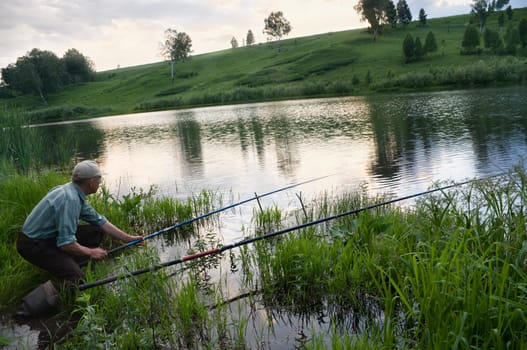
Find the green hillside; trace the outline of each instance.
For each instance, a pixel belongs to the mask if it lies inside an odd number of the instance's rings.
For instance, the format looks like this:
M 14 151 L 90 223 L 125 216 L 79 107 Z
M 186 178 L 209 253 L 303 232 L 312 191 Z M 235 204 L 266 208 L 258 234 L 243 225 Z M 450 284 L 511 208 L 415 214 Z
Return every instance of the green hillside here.
M 170 64 L 165 62 L 111 70 L 97 73 L 96 81 L 68 87 L 59 93 L 49 96 L 48 105 L 44 104 L 36 97 L 20 97 L 0 100 L 4 104 L 20 110 L 30 110 L 33 120 L 45 121 L 207 105 L 250 102 L 283 99 L 326 96 L 370 94 L 381 91 L 394 91 L 418 89 L 446 89 L 504 83 L 510 84 L 525 83 L 527 76 L 525 49 L 522 56 L 494 56 L 484 49 L 481 55 L 460 55 L 461 44 L 465 28 L 472 18 L 469 14 L 428 20 L 426 27 L 420 27 L 416 21 L 406 27 L 388 28 L 375 42 L 365 29 L 352 30 L 284 40 L 193 56 L 188 61 L 176 64 L 176 79 L 172 81 L 170 75 Z M 424 42 L 428 31 L 433 31 L 439 50 L 417 62 L 405 63 L 402 47 L 403 40 L 408 33 Z M 487 21 L 487 27 L 498 30 L 503 37 L 509 24 L 517 25 L 522 18 L 527 18 L 527 8 L 515 9 L 512 21 L 506 20 L 503 28 L 498 28 L 498 16 L 495 12 Z

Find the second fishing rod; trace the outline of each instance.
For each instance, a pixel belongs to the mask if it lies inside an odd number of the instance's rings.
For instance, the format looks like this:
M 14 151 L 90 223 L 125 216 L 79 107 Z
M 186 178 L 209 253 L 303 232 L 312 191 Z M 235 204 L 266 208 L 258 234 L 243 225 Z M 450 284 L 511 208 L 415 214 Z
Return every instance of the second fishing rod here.
M 187 220 L 183 221 L 150 234 L 146 235 L 143 240 L 147 240 L 176 229 L 181 227 L 206 218 L 213 215 L 233 208 L 258 199 L 264 197 L 280 192 L 305 184 L 313 182 L 332 176 L 333 175 L 326 175 L 301 182 L 292 184 L 263 194 L 255 194 L 255 196 L 229 205 L 206 213 Z M 108 255 L 114 254 L 126 248 L 139 244 L 142 240 L 136 240 L 127 243 L 123 245 L 119 246 L 108 251 Z

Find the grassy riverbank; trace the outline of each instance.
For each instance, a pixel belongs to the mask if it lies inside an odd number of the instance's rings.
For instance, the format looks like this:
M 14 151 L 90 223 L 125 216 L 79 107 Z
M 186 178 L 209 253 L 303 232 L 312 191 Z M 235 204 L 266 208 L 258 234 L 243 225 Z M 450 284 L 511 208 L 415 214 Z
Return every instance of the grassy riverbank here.
M 371 35 L 362 29 L 323 34 L 243 47 L 194 56 L 188 61 L 176 65 L 175 81 L 170 80 L 170 63 L 164 62 L 99 72 L 95 82 L 77 85 L 50 96 L 48 104 L 43 104 L 38 97 L 20 97 L 13 99 L 1 99 L 0 103 L 21 110 L 30 110 L 32 121 L 45 121 L 75 119 L 84 117 L 209 105 L 239 103 L 297 98 L 369 94 L 381 91 L 393 91 L 464 88 L 500 84 L 522 84 L 527 80 L 526 57 L 496 56 L 486 52 L 480 55 L 459 55 L 464 31 L 472 17 L 468 15 L 429 19 L 425 28 L 412 21 L 407 27 L 389 28 L 374 42 Z M 407 64 L 403 56 L 402 43 L 408 33 L 424 42 L 429 31 L 433 31 L 439 50 L 420 61 Z M 505 22 L 505 28 L 499 29 L 496 13 L 489 18 L 487 26 L 503 34 L 510 23 L 515 25 L 527 15 L 527 8 L 515 9 L 513 20 Z
M 519 168 L 509 175 L 469 184 L 423 197 L 411 208 L 387 206 L 283 235 L 222 254 L 230 261 L 230 272 L 239 271 L 243 298 L 229 296 L 226 277 L 211 278 L 211 272 L 218 269 L 218 256 L 189 262 L 179 269 L 169 268 L 80 292 L 75 303 L 65 308 L 60 322 L 74 315 L 73 330 L 63 339 L 51 337 L 57 348 L 69 349 L 102 347 L 121 348 L 214 348 L 247 349 L 257 344 L 273 344 L 274 325 L 292 317 L 300 319 L 305 335 L 301 345 L 306 349 L 387 349 L 502 348 L 521 349 L 527 346 L 525 281 L 527 200 L 527 179 L 524 169 Z M 0 207 L 1 231 L 2 291 L 0 305 L 14 305 L 28 287 L 48 277 L 20 260 L 14 250 L 14 237 L 28 211 L 49 186 L 64 181 L 63 176 L 51 173 L 33 177 L 16 176 L 0 179 L 0 185 L 4 198 Z M 154 199 L 151 192 L 140 192 L 117 202 L 103 192 L 92 198 L 94 205 L 123 227 L 141 232 L 155 230 L 174 220 L 215 208 L 222 200 L 206 194 L 178 205 L 168 199 Z M 247 235 L 259 234 L 377 203 L 381 198 L 371 198 L 364 188 L 356 192 L 323 195 L 292 216 L 286 217 L 279 208 L 271 207 L 255 211 L 254 226 L 244 230 Z M 111 262 L 96 264 L 88 274 L 90 282 L 116 272 L 124 273 L 160 262 L 157 250 L 148 246 L 133 250 Z M 207 229 L 197 229 L 171 235 L 172 244 L 186 246 L 189 253 L 208 249 L 224 244 Z M 265 305 L 265 318 L 257 316 Z

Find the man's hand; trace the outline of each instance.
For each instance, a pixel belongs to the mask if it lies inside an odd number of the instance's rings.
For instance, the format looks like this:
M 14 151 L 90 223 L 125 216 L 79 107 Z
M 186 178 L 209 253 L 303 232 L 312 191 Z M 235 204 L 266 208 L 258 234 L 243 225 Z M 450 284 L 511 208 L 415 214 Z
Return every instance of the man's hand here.
M 145 237 L 141 236 L 133 236 L 128 234 L 117 227 L 113 224 L 111 222 L 107 221 L 106 223 L 101 226 L 104 232 L 108 233 L 109 235 L 118 240 L 120 240 L 127 243 L 138 240 L 142 241 L 138 244 L 141 244 Z
M 86 247 L 81 245 L 77 242 L 73 242 L 71 243 L 60 247 L 60 249 L 67 253 L 71 255 L 83 256 L 87 256 L 92 259 L 97 260 L 101 260 L 107 257 L 107 251 L 104 249 L 99 247 L 93 248 Z
M 136 244 L 141 245 L 144 243 L 144 237 L 142 236 L 129 236 L 129 240 L 126 242 L 141 241 Z
M 106 258 L 108 254 L 107 255 L 107 251 L 102 248 L 101 248 L 97 247 L 99 248 L 94 248 L 90 249 L 90 253 L 89 255 L 91 259 L 98 260 L 102 260 Z

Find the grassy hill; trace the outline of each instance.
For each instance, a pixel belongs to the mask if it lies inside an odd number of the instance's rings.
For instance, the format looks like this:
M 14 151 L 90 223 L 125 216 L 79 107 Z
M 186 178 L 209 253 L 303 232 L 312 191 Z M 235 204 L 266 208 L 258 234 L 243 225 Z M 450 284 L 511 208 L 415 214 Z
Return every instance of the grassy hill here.
M 407 27 L 389 28 L 375 40 L 363 29 L 322 34 L 267 43 L 193 56 L 188 61 L 176 64 L 176 78 L 172 82 L 169 62 L 164 62 L 99 72 L 94 82 L 70 86 L 59 93 L 51 95 L 46 106 L 36 97 L 26 96 L 1 100 L 0 103 L 30 112 L 34 120 L 43 121 L 70 119 L 93 116 L 196 106 L 297 98 L 344 95 L 361 95 L 384 91 L 420 89 L 446 89 L 498 83 L 524 83 L 527 79 L 526 57 L 495 56 L 485 51 L 480 55 L 468 56 L 460 55 L 461 42 L 466 26 L 473 17 L 469 14 L 428 20 L 426 28 L 413 21 Z M 408 33 L 424 42 L 428 31 L 433 31 L 439 50 L 417 62 L 405 63 L 402 47 L 403 40 Z M 523 18 L 527 18 L 527 8 L 514 9 L 513 21 L 506 20 L 505 28 L 498 28 L 498 15 L 493 13 L 486 26 L 499 31 L 503 37 L 506 28 L 511 22 L 516 25 Z

